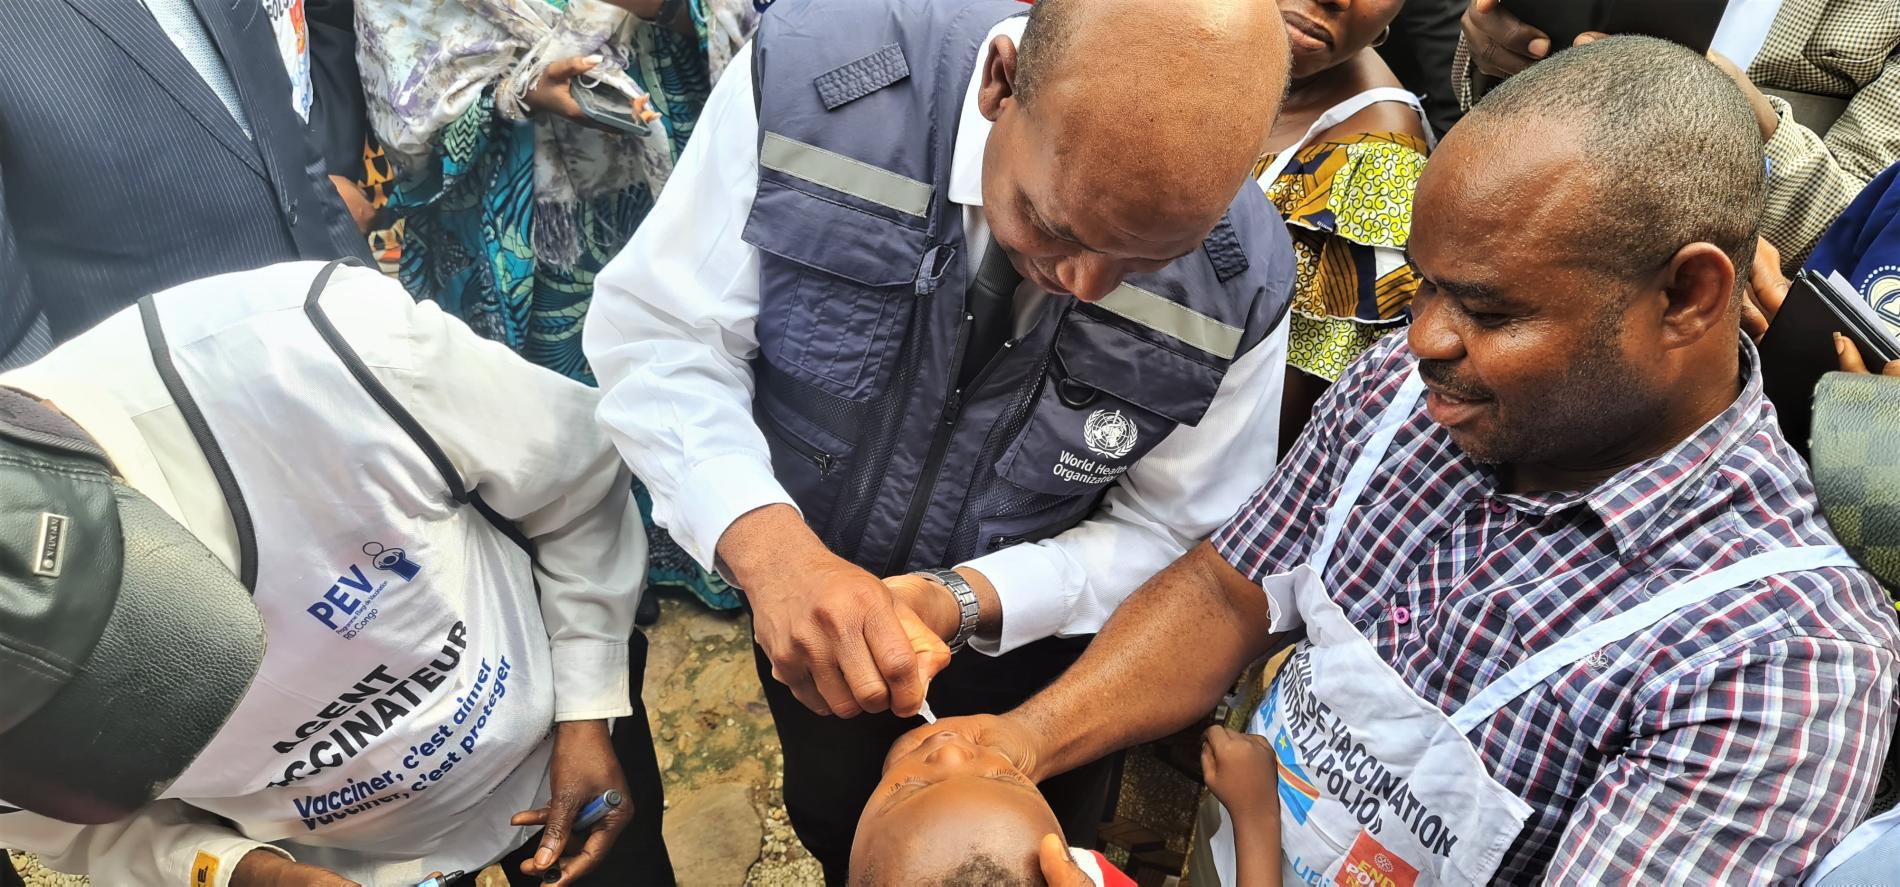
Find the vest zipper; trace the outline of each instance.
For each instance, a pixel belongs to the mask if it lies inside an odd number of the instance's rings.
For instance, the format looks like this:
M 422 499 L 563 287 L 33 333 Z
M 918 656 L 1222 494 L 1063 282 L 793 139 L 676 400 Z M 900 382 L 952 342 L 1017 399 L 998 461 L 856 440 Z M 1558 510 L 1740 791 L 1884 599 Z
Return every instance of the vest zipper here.
M 910 558 L 925 512 L 928 507 L 962 408 L 964 392 L 978 390 L 994 367 L 1006 357 L 1017 342 L 1012 338 L 1006 341 L 972 379 L 967 389 L 956 387 L 974 319 L 973 315 L 965 312 L 948 372 L 952 386 L 930 447 L 927 452 L 921 475 L 883 575 L 889 576 L 898 574 Z
M 1025 535 L 1008 535 L 998 534 L 992 536 L 990 542 L 990 549 L 994 551 L 1013 546 L 1023 542 L 1029 537 Z
M 767 416 L 762 425 L 766 430 L 783 443 L 794 453 L 818 469 L 821 480 L 827 478 L 835 464 L 834 457 L 799 439 L 788 430 L 781 427 L 777 420 Z

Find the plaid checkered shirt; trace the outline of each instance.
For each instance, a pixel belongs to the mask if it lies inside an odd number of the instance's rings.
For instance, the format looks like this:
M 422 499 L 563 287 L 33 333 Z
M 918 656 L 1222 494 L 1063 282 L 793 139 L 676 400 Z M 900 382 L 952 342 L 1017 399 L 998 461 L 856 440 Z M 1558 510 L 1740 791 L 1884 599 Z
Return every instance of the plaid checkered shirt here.
M 1779 576 L 1725 592 L 1593 654 L 1513 702 L 1467 737 L 1498 780 L 1528 802 L 1534 811 L 1496 877 L 1498 883 L 1744 884 L 1794 882 L 1866 814 L 1891 733 L 1900 632 L 1883 589 L 1864 571 L 1829 568 Z M 1355 507 L 1324 577 L 1338 605 L 1415 693 L 1449 713 L 1534 651 L 1679 582 L 1772 548 L 1835 543 L 1817 512 L 1807 468 L 1780 437 L 1771 407 L 1763 399 L 1753 346 L 1743 343 L 1743 392 L 1726 411 L 1664 455 L 1633 465 L 1587 493 L 1507 494 L 1493 471 L 1465 456 L 1419 406 L 1403 427 Z M 1400 334 L 1379 344 L 1332 387 L 1278 472 L 1213 540 L 1219 552 L 1255 580 L 1305 563 L 1329 505 L 1374 422 L 1416 362 Z

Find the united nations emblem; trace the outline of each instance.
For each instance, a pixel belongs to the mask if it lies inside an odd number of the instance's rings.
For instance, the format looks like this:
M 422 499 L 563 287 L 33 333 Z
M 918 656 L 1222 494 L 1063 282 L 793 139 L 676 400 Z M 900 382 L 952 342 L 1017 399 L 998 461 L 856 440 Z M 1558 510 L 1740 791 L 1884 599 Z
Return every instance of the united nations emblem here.
M 1097 409 L 1086 419 L 1084 427 L 1084 441 L 1090 450 L 1101 456 L 1109 458 L 1121 458 L 1133 450 L 1137 439 L 1137 426 L 1118 410 Z
M 1885 266 L 1876 270 L 1865 285 L 1865 292 L 1871 306 L 1875 311 L 1896 333 L 1900 333 L 1900 267 Z

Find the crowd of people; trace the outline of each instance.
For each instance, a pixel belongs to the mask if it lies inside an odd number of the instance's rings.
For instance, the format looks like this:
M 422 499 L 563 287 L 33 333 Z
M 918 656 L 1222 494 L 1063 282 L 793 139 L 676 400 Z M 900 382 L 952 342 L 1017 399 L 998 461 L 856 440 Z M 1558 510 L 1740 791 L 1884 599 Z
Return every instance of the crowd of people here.
M 783 757 L 785 808 L 829 884 L 1131 885 L 1098 836 L 1126 748 L 1198 730 L 1202 792 L 1184 872 L 1136 872 L 1141 884 L 1900 883 L 1900 790 L 1892 741 L 1900 706 L 1900 358 L 1900 235 L 1900 14 L 1874 0 L 1729 0 L 1699 47 L 1661 39 L 1663 6 L 1555 45 L 1529 2 L 1433 0 L 9 0 L 0 53 L 0 844 L 105 885 L 466 885 L 497 863 L 513 884 L 671 884 L 662 781 L 640 691 L 659 588 L 745 614 Z

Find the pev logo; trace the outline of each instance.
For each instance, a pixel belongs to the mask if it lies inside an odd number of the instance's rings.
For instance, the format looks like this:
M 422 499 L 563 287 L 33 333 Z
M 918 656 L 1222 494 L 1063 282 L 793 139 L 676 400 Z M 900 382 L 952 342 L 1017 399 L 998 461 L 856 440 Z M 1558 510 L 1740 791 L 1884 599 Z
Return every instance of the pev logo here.
M 395 573 L 405 581 L 412 581 L 420 571 L 420 566 L 409 559 L 403 548 L 386 548 L 376 541 L 363 545 L 363 552 L 373 558 L 372 563 L 375 568 Z
M 350 640 L 380 614 L 372 605 L 389 586 L 389 581 L 373 582 L 358 564 L 351 563 L 346 575 L 342 575 L 318 600 L 307 607 L 306 612 L 330 630 Z M 410 558 L 403 548 L 387 547 L 378 542 L 368 542 L 361 548 L 374 569 L 391 573 L 406 583 L 414 580 L 423 568 Z

